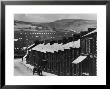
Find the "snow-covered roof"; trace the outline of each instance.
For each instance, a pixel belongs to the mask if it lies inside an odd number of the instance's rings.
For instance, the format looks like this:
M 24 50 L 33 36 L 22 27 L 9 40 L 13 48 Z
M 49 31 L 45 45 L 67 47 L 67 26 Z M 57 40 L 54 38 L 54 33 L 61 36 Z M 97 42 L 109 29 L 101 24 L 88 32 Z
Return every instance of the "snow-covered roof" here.
M 93 33 L 97 32 L 97 30 L 93 30 L 95 31 L 90 32 L 87 34 L 81 37 L 83 37 Z
M 28 47 L 26 48 L 29 49 L 36 44 L 33 44 Z
M 14 41 L 18 41 L 18 39 L 14 39 Z
M 64 51 L 64 49 L 77 48 L 81 47 L 80 46 L 80 38 L 79 40 L 70 42 L 66 44 L 60 43 L 62 44 L 55 43 L 51 45 L 49 44 L 51 43 L 46 44 L 42 43 L 44 44 L 35 45 L 37 46 L 32 47 L 32 50 L 40 51 L 45 53 L 48 52 L 54 53 L 55 51 L 58 52 L 58 50 Z M 32 46 L 33 46 L 33 45 L 32 44 Z
M 77 64 L 83 61 L 87 56 L 79 56 L 79 57 L 72 62 L 72 63 Z

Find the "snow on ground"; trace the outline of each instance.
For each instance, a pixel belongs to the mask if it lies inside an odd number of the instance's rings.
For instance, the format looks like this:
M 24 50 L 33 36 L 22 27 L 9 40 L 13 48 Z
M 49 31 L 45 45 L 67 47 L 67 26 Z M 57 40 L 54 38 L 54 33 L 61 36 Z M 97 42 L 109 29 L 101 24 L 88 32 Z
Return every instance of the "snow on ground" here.
M 25 59 L 22 63 L 22 59 L 15 59 L 14 62 L 14 75 L 17 76 L 33 76 L 33 74 L 32 69 L 33 71 L 33 66 L 29 65 L 28 63 L 27 65 Z M 43 71 L 42 74 L 45 76 L 58 76 L 50 73 L 49 73 Z M 38 76 L 36 73 L 34 76 Z
M 21 59 L 15 59 L 14 62 L 14 75 L 17 76 L 33 76 L 33 74 L 31 70 L 21 63 Z M 36 76 L 36 75 L 35 74 L 35 76 Z

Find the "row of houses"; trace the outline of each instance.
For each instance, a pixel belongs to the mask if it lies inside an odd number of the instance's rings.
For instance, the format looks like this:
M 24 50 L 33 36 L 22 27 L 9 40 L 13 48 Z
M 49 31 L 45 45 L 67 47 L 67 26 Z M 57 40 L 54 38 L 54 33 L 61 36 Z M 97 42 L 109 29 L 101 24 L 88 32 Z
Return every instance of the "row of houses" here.
M 24 30 L 25 29 L 38 30 L 45 30 L 43 29 L 47 30 L 50 30 L 49 27 L 48 27 L 41 25 L 35 25 L 31 23 L 19 21 L 14 21 L 14 29 L 19 29 Z
M 39 61 L 43 60 L 47 60 L 47 64 L 45 69 L 44 70 L 44 71 L 55 74 L 61 76 L 96 76 L 97 74 L 97 66 L 96 68 L 97 62 L 97 33 L 96 29 L 91 30 L 93 31 L 86 32 L 86 34 L 80 34 L 74 35 L 72 39 L 73 39 L 73 41 L 80 39 L 80 47 L 76 48 L 64 49 L 64 51 L 58 50 L 58 51 L 53 53 L 51 52 L 42 52 L 34 49 L 32 49 L 38 45 L 38 44 L 33 45 L 29 47 L 28 48 L 27 56 L 26 59 L 27 63 L 32 65 L 33 67 L 34 65 L 39 63 Z

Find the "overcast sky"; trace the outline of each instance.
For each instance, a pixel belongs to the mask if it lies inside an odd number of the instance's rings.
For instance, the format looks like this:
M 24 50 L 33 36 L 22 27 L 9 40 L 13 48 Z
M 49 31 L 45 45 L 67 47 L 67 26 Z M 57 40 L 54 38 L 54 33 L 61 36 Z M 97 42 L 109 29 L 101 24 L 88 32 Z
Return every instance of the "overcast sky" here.
M 97 15 L 95 14 L 15 14 L 14 17 L 15 20 L 17 20 L 29 22 L 50 22 L 62 19 L 80 19 L 93 20 L 97 20 Z

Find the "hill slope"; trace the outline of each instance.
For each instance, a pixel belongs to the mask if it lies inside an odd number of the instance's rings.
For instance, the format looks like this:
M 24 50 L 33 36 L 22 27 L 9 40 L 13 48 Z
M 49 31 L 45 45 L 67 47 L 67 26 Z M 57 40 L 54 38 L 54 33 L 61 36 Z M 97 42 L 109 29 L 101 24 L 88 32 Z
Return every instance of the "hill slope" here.
M 14 23 L 16 26 L 20 24 L 24 25 L 22 26 L 27 25 L 39 27 L 42 27 L 42 29 L 37 28 L 34 30 L 39 30 L 37 31 L 41 30 L 39 31 L 44 30 L 59 31 L 63 32 L 61 31 L 73 31 L 78 33 L 82 31 L 87 31 L 89 27 L 90 28 L 94 28 L 95 27 L 96 29 L 97 25 L 97 22 L 94 20 L 90 20 L 76 19 L 61 19 L 63 20 L 59 20 L 52 22 L 43 23 L 33 22 L 28 22 L 18 21 L 14 21 Z
M 44 23 L 40 24 L 46 26 L 55 31 L 76 31 L 74 32 L 87 31 L 88 29 L 89 28 L 94 28 L 95 27 L 96 28 L 97 26 L 97 22 L 94 20 L 89 20 L 75 19 L 62 19 L 64 20 L 59 20 L 54 22 L 46 23 Z

